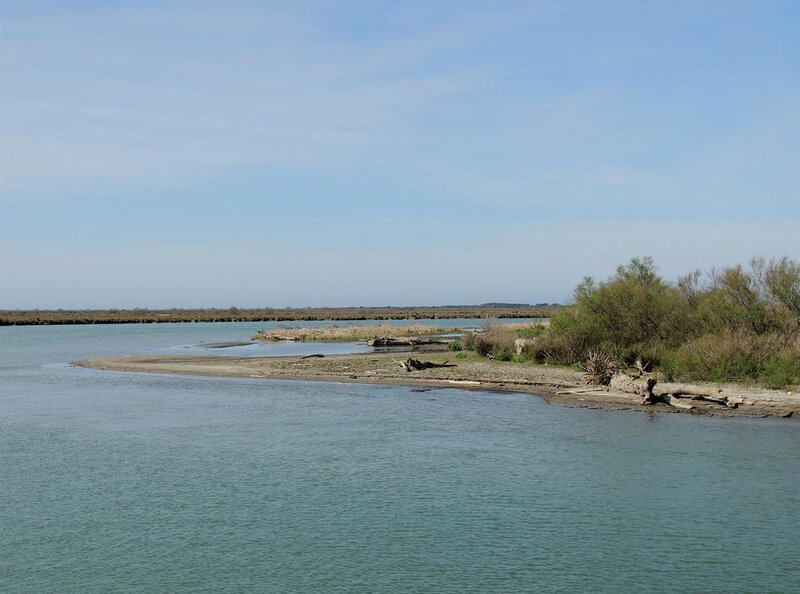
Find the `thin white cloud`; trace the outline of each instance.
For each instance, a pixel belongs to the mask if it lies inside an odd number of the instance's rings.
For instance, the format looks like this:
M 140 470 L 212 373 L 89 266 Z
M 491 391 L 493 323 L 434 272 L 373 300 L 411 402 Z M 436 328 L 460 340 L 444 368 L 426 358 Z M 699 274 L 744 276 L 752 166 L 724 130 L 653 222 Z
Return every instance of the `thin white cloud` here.
M 792 104 L 784 107 L 772 126 L 762 109 L 749 113 L 749 133 L 727 124 L 682 145 L 675 140 L 702 127 L 698 113 L 682 113 L 684 128 L 672 131 L 671 103 L 636 95 L 632 80 L 583 80 L 586 65 L 618 61 L 628 70 L 648 64 L 618 48 L 564 62 L 576 70 L 556 73 L 545 68 L 570 50 L 540 21 L 555 11 L 561 18 L 546 23 L 568 28 L 569 18 L 587 9 L 579 3 L 528 7 L 522 3 L 467 4 L 450 12 L 430 3 L 319 5 L 168 3 L 153 5 L 111 5 L 84 12 L 63 8 L 57 12 L 7 18 L 3 24 L 0 186 L 3 203 L 32 198 L 68 199 L 75 193 L 110 196 L 122 190 L 187 186 L 244 168 L 323 172 L 355 176 L 375 172 L 441 196 L 441 202 L 533 207 L 563 203 L 565 217 L 601 206 L 627 214 L 670 205 L 691 217 L 689 206 L 717 207 L 723 196 L 740 204 L 756 193 L 755 180 L 762 172 L 780 181 L 780 190 L 798 186 L 797 172 L 788 159 L 798 127 Z M 526 51 L 527 38 L 553 35 L 547 54 L 491 56 L 491 46 L 507 35 Z M 354 35 L 349 20 L 367 12 L 369 29 Z M 774 156 L 755 166 L 757 153 Z
M 87 188 L 99 178 L 134 184 L 169 183 L 206 167 L 268 166 L 304 168 L 340 167 L 377 149 L 383 151 L 418 142 L 412 123 L 426 112 L 444 107 L 457 97 L 487 85 L 480 72 L 458 67 L 438 72 L 415 71 L 414 67 L 442 49 L 465 42 L 475 23 L 422 31 L 407 40 L 371 44 L 367 52 L 318 35 L 319 23 L 302 21 L 302 10 L 295 14 L 257 11 L 255 19 L 206 7 L 198 11 L 106 10 L 95 13 L 66 13 L 44 20 L 3 23 L 8 33 L 4 42 L 4 98 L 0 124 L 4 132 L 0 179 L 5 188 L 17 192 L 64 180 L 88 179 Z M 237 43 L 238 37 L 256 36 L 252 44 Z

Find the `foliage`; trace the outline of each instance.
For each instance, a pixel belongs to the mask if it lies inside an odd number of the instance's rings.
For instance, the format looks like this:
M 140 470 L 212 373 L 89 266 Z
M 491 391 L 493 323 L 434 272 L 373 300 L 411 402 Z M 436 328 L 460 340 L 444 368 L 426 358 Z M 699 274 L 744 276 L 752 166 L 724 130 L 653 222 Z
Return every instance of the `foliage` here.
M 487 324 L 482 332 L 467 333 L 462 339 L 462 345 L 466 350 L 474 350 L 478 355 L 501 361 L 512 361 L 516 354 L 514 342 L 517 338 L 517 329 L 514 325 L 494 324 Z
M 780 335 L 774 333 L 759 336 L 743 330 L 735 332 L 727 330 L 717 334 L 709 334 L 698 338 L 667 354 L 662 362 L 660 370 L 667 380 L 698 380 L 728 382 L 756 381 L 772 388 L 779 388 L 800 383 L 800 349 L 795 345 L 786 345 Z
M 575 305 L 554 313 L 549 334 L 541 341 L 539 357 L 545 361 L 566 364 L 585 361 L 598 348 L 628 365 L 637 359 L 658 366 L 667 379 L 726 381 L 757 381 L 780 388 L 800 381 L 800 349 L 797 344 L 800 325 L 800 265 L 787 258 L 777 260 L 752 259 L 748 268 L 739 265 L 711 271 L 704 285 L 699 270 L 679 278 L 674 285 L 657 276 L 652 258 L 634 258 L 627 266 L 620 266 L 608 281 L 599 283 L 587 278 L 575 288 Z
M 518 338 L 531 339 L 537 338 L 547 333 L 547 325 L 540 323 L 535 323 L 533 324 L 527 324 L 516 328 L 516 334 Z
M 673 284 L 658 276 L 652 257 L 633 258 L 627 265 L 620 266 L 608 280 L 599 282 L 587 276 L 574 290 L 574 304 L 554 311 L 548 329 L 526 330 L 536 341 L 524 347 L 522 356 L 513 354 L 513 333 L 492 328 L 465 341 L 464 346 L 484 356 L 516 358 L 544 363 L 584 367 L 600 380 L 606 380 L 605 368 L 611 361 L 629 367 L 639 359 L 646 367 L 658 369 L 668 380 L 754 381 L 773 387 L 782 387 L 800 383 L 800 265 L 786 257 L 778 260 L 752 259 L 747 267 L 739 265 L 713 270 L 705 276 L 698 270 L 681 277 Z M 529 336 L 517 329 L 516 337 Z
M 590 277 L 585 278 L 575 289 L 575 306 L 557 311 L 551 319 L 550 331 L 540 342 L 536 358 L 542 362 L 570 365 L 578 361 L 584 361 L 593 347 L 600 347 L 629 365 L 636 359 L 650 359 L 658 356 L 665 346 L 677 346 L 686 339 L 691 331 L 689 309 L 680 289 L 663 281 L 657 274 L 651 258 L 635 258 L 626 266 L 620 266 L 613 277 L 606 282 L 597 283 Z

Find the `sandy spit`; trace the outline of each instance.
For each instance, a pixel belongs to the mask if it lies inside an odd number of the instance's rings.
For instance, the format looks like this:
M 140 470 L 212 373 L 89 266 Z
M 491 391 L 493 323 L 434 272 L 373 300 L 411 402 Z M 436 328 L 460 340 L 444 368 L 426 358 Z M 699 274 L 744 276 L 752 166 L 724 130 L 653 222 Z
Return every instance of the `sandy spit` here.
M 582 373 L 571 369 L 470 359 L 464 360 L 455 359 L 452 353 L 410 355 L 416 358 L 440 363 L 449 360 L 456 367 L 438 368 L 406 373 L 397 362 L 408 357 L 409 353 L 335 355 L 316 358 L 286 357 L 239 358 L 205 356 L 171 356 L 149 355 L 99 358 L 73 362 L 77 366 L 103 370 L 230 377 L 404 385 L 416 388 L 456 388 L 503 392 L 520 392 L 539 396 L 551 403 L 572 407 L 671 412 L 683 412 L 721 416 L 800 417 L 800 396 L 787 392 L 727 384 L 718 386 L 726 396 L 744 396 L 747 402 L 735 409 L 712 403 L 695 402 L 695 409 L 685 411 L 661 404 L 642 407 L 639 397 L 600 386 L 587 386 Z M 657 390 L 668 391 L 670 384 L 658 384 Z

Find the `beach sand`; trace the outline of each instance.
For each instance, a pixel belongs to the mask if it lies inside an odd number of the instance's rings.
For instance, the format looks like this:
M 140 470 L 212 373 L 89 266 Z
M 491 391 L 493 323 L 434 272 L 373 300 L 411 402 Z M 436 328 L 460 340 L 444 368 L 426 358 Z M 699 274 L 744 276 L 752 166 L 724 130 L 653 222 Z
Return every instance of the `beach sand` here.
M 708 402 L 693 401 L 694 409 L 684 410 L 662 404 L 642 406 L 638 395 L 607 389 L 603 386 L 587 386 L 583 373 L 569 368 L 498 362 L 476 358 L 457 359 L 454 353 L 412 353 L 405 352 L 338 355 L 311 358 L 289 357 L 234 358 L 207 356 L 171 356 L 153 355 L 110 357 L 72 362 L 78 366 L 103 370 L 248 378 L 404 385 L 418 389 L 458 388 L 502 392 L 520 392 L 539 396 L 551 403 L 574 407 L 651 411 L 678 412 L 724 416 L 751 416 L 800 417 L 800 396 L 788 392 L 731 384 L 717 385 L 724 395 L 742 397 L 746 402 L 734 408 Z M 439 363 L 448 360 L 456 366 L 409 372 L 403 371 L 398 362 L 409 357 Z M 669 391 L 670 383 L 656 385 L 656 393 Z

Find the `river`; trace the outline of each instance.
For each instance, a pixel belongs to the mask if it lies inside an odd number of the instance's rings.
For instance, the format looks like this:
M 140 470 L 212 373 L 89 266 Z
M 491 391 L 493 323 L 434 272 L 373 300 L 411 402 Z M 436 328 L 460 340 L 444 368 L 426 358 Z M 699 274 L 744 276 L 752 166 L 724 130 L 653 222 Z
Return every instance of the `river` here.
M 211 350 L 205 344 L 245 340 L 267 323 L 109 325 L 0 328 L 0 592 L 580 592 L 798 592 L 800 582 L 800 423 L 792 419 L 715 418 L 685 415 L 574 409 L 548 405 L 537 397 L 445 389 L 419 393 L 405 387 L 118 373 L 71 367 L 67 361 L 97 356 L 152 353 L 286 354 L 305 345 L 247 346 Z M 466 322 L 436 320 L 446 327 Z M 332 344 L 330 352 L 354 347 Z

